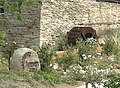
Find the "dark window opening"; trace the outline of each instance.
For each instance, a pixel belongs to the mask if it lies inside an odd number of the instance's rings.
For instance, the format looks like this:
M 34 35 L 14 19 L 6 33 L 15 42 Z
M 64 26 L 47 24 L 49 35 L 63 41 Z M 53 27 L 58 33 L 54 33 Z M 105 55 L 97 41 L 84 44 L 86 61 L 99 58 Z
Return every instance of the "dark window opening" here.
M 107 2 L 112 3 L 116 3 L 120 4 L 120 0 L 95 0 L 98 2 Z
M 96 39 L 97 39 L 96 31 L 92 28 L 90 27 L 74 27 L 67 33 L 68 43 L 70 45 L 75 45 L 76 44 L 76 40 L 82 39 L 82 40 L 86 41 L 87 38 L 91 38 L 92 37 Z

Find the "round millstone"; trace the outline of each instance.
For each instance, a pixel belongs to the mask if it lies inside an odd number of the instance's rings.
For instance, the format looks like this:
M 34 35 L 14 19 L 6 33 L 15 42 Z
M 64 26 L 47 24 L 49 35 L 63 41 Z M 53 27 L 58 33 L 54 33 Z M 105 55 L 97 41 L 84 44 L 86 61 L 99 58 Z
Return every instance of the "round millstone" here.
M 27 48 L 20 48 L 18 49 L 14 52 L 11 60 L 10 61 L 10 68 L 11 70 L 24 71 L 28 71 L 32 72 L 33 71 L 40 70 L 40 64 L 39 60 L 38 55 L 34 50 Z

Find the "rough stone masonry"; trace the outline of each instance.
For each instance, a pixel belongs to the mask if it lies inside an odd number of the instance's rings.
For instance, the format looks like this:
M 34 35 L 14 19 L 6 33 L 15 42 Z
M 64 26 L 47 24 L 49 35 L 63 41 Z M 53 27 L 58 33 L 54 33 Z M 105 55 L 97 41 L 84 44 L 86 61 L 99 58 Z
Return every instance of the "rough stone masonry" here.
M 3 31 L 5 31 L 7 35 L 6 34 L 7 38 L 7 43 L 13 44 L 11 43 L 15 42 L 18 47 L 25 47 L 30 45 L 39 46 L 40 36 L 40 11 L 41 13 L 40 8 L 41 5 L 34 4 L 36 5 L 25 7 L 27 6 L 21 8 L 23 9 L 21 11 L 22 15 L 22 19 L 24 20 L 18 20 L 18 18 L 10 13 L 6 12 L 5 11 L 4 17 L 5 15 L 5 26 Z
M 40 39 L 41 43 L 45 42 L 49 42 L 50 43 L 55 44 L 56 39 L 60 36 L 59 34 L 61 31 L 65 33 L 66 33 L 72 29 L 74 27 L 78 26 L 87 27 L 91 27 L 96 30 L 98 37 L 99 35 L 102 39 L 102 36 L 100 36 L 106 29 L 106 33 L 110 34 L 108 30 L 112 30 L 117 28 L 118 25 L 119 27 L 120 21 L 120 4 L 115 3 L 103 2 L 97 2 L 94 0 L 44 0 L 41 9 L 41 14 Z
M 102 35 L 102 32 L 99 31 L 107 30 L 112 30 L 119 26 L 120 22 L 120 4 L 104 2 L 97 2 L 94 0 L 43 0 L 42 3 L 42 5 L 35 5 L 29 8 L 24 8 L 22 9 L 22 13 L 25 18 L 24 22 L 21 22 L 19 21 L 10 14 L 5 14 L 6 20 L 7 20 L 5 23 L 5 28 L 4 30 L 7 34 L 7 41 L 11 43 L 14 42 L 16 42 L 20 48 L 22 44 L 23 45 L 25 46 L 29 44 L 37 46 L 41 45 L 44 42 L 48 42 L 52 44 L 55 44 L 56 39 L 61 35 L 58 33 L 62 32 L 66 33 L 72 29 L 74 27 L 78 26 L 87 27 L 91 27 L 97 31 L 97 35 Z M 109 31 L 108 32 L 105 33 L 109 33 Z

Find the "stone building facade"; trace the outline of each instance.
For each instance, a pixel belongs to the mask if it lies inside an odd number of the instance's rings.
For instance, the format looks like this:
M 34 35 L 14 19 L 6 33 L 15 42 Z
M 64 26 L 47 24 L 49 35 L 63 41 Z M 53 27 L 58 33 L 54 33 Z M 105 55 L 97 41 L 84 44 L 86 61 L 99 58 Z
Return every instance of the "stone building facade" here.
M 107 30 L 113 30 L 117 28 L 118 25 L 119 27 L 120 21 L 120 4 L 115 3 L 103 2 L 96 2 L 96 0 L 44 0 L 41 9 L 41 17 L 40 35 L 40 39 L 41 43 L 46 42 L 46 41 L 50 43 L 55 44 L 55 40 L 60 36 L 59 33 L 61 31 L 65 33 L 69 32 L 72 28 L 77 26 L 84 27 L 91 27 L 96 30 L 98 36 L 103 37 L 100 35 L 106 34 L 102 32 L 107 31 L 105 32 L 109 34 L 109 31 Z
M 43 0 L 42 5 L 35 5 L 29 8 L 24 8 L 23 7 L 22 12 L 24 19 L 24 21 L 22 22 L 18 20 L 10 14 L 6 14 L 5 16 L 6 20 L 4 27 L 5 27 L 4 31 L 7 33 L 7 41 L 10 43 L 16 42 L 18 45 L 19 46 L 23 45 L 26 46 L 30 44 L 32 45 L 39 46 L 39 44 L 42 45 L 42 43 L 47 42 L 53 44 L 55 44 L 56 39 L 59 37 L 61 32 L 67 33 L 68 32 L 74 27 L 78 26 L 83 27 L 91 27 L 96 30 L 97 34 L 98 35 L 102 35 L 103 32 L 101 31 L 108 30 L 112 30 L 117 28 L 118 25 L 119 27 L 120 21 L 120 4 L 115 3 L 103 2 L 96 2 L 96 0 Z M 3 27 L 1 28 L 0 28 L 2 31 Z
M 22 8 L 21 13 L 23 14 L 20 16 L 21 18 L 21 20 L 18 20 L 18 18 L 19 16 L 14 15 L 14 17 L 12 14 L 5 12 L 4 16 L 5 18 L 4 30 L 2 31 L 5 31 L 6 35 L 6 40 L 8 44 L 12 44 L 14 43 L 19 47 L 25 47 L 30 45 L 39 46 L 40 36 L 40 15 L 41 9 L 40 11 L 41 6 L 40 8 L 41 5 L 39 5 L 35 4 L 35 5 L 27 7 L 26 6 Z

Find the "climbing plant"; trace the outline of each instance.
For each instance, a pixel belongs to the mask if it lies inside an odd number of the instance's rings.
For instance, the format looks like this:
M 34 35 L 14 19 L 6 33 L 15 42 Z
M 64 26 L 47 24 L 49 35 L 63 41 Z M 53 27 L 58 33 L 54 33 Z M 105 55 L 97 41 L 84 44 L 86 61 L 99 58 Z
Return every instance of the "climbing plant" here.
M 25 5 L 27 7 L 33 5 L 34 4 L 41 3 L 41 0 L 0 0 L 0 5 L 2 5 L 5 12 L 7 12 L 15 16 L 19 19 L 21 20 L 21 7 L 22 9 Z

